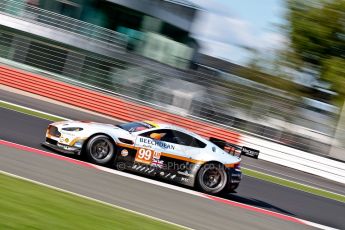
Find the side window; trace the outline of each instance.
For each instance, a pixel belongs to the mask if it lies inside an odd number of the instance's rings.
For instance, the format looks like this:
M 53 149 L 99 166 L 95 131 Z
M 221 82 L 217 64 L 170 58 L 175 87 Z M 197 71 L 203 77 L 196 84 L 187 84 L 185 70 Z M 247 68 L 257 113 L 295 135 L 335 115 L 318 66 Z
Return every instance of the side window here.
M 145 136 L 143 137 L 151 138 L 151 134 L 155 133 L 160 135 L 161 136 L 157 137 L 157 140 L 160 140 L 166 142 L 177 144 L 179 144 L 177 139 L 175 138 L 174 131 L 167 129 L 162 129 L 160 130 L 155 130 L 140 134 L 140 136 Z
M 150 138 L 150 135 L 153 133 L 164 134 L 168 131 L 166 130 L 155 130 L 151 131 L 145 132 L 139 135 L 140 136 L 141 136 L 145 137 Z
M 178 144 L 194 147 L 199 148 L 203 148 L 207 145 L 206 144 L 199 140 L 187 134 L 177 131 L 175 131 L 174 134 L 175 134 L 175 138 L 178 142 Z
M 198 148 L 202 148 L 206 147 L 206 144 L 199 140 L 189 135 L 182 132 L 168 129 L 162 129 L 158 130 L 155 130 L 147 132 L 140 134 L 140 136 L 145 136 L 143 137 L 151 138 L 151 134 L 153 133 L 158 134 L 160 135 L 158 139 L 162 141 L 177 144 L 194 147 Z
M 193 147 L 200 148 L 205 148 L 206 146 L 207 145 L 203 142 L 195 138 L 194 138 L 191 146 Z

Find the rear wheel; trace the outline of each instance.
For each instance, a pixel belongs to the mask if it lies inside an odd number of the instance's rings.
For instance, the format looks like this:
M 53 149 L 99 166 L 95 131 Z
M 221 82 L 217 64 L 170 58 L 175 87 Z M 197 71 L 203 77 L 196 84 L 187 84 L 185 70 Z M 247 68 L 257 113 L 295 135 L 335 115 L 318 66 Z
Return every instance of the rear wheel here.
M 197 184 L 200 190 L 206 193 L 213 194 L 217 194 L 222 192 L 225 190 L 227 182 L 227 175 L 224 166 L 220 164 L 214 163 L 208 163 L 204 165 L 203 165 L 201 169 L 199 171 L 197 175 Z
M 92 137 L 88 142 L 86 146 L 86 155 L 89 161 L 101 165 L 106 165 L 110 163 L 114 157 L 115 155 L 115 148 L 110 138 L 104 135 L 99 135 Z

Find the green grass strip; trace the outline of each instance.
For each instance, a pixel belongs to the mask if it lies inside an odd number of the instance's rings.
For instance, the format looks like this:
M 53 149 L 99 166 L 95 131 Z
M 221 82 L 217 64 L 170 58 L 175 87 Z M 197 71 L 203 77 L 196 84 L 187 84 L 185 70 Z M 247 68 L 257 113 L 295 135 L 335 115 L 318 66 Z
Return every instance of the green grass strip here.
M 0 107 L 15 111 L 29 115 L 33 116 L 47 120 L 54 121 L 61 121 L 64 120 L 60 118 L 55 116 L 42 113 L 28 109 L 18 106 L 16 106 L 12 104 L 8 104 L 0 101 Z
M 274 176 L 264 173 L 259 172 L 251 169 L 242 168 L 242 171 L 245 175 L 253 177 L 257 179 L 265 180 L 266 181 L 284 186 L 309 193 L 327 198 L 339 201 L 345 203 L 345 196 L 320 189 L 302 184 Z M 1 107 L 13 110 L 44 119 L 54 121 L 59 121 L 62 119 L 57 117 L 48 115 L 35 111 L 31 111 L 30 109 L 26 109 L 21 107 L 0 102 L 0 107 Z
M 252 177 L 273 183 L 277 184 L 294 189 L 313 194 L 319 196 L 331 199 L 345 203 L 345 196 L 327 191 L 325 190 L 309 186 L 299 183 L 288 180 L 274 176 L 264 173 L 249 169 L 245 168 L 241 168 L 244 175 Z
M 111 229 L 145 229 L 149 230 L 162 229 L 182 229 L 176 226 L 127 211 L 73 195 L 42 186 L 31 182 L 5 175 L 0 173 L 0 221 L 0 229 L 9 229 L 24 230 L 28 229 L 73 230 L 91 230 L 100 229 L 104 230 Z

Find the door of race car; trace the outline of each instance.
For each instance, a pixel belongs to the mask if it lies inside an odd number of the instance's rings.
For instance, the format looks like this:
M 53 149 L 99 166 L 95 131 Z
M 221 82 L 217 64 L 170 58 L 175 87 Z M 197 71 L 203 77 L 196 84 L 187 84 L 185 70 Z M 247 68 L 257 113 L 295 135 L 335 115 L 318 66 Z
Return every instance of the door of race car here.
M 174 165 L 170 159 L 181 159 L 181 157 L 184 157 L 184 146 L 178 144 L 174 137 L 173 131 L 169 129 L 158 129 L 160 130 L 149 131 L 138 135 L 135 142 L 135 145 L 138 149 L 135 158 L 135 162 L 149 165 L 154 166 L 160 168 L 167 167 L 173 169 Z

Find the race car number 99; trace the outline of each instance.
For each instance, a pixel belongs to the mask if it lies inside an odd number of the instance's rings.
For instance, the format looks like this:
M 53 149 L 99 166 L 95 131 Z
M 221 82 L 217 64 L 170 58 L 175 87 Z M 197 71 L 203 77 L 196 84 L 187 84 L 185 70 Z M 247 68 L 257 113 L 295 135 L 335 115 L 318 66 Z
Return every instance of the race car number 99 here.
M 142 149 L 139 149 L 136 155 L 135 160 L 135 161 L 147 164 L 151 164 L 151 163 L 154 157 L 155 158 L 159 159 L 160 157 L 160 153 L 153 150 L 141 148 Z

